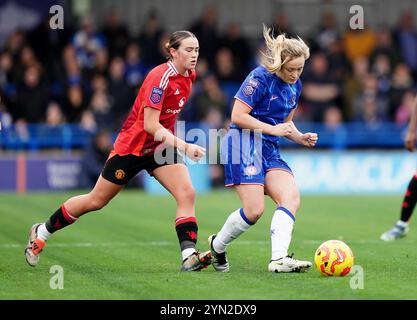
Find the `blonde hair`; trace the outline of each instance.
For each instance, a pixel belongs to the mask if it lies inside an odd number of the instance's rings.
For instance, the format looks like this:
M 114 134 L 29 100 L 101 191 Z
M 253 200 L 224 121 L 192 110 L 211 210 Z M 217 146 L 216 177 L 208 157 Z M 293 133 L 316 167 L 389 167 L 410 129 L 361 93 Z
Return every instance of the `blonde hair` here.
M 274 73 L 281 70 L 282 66 L 286 63 L 294 58 L 303 56 L 306 61 L 310 55 L 309 48 L 299 36 L 298 39 L 292 38 L 286 38 L 285 34 L 281 34 L 274 38 L 271 34 L 271 28 L 267 28 L 264 24 L 263 26 L 263 35 L 265 40 L 266 48 L 266 52 L 262 52 L 262 58 L 261 63 L 269 72 Z

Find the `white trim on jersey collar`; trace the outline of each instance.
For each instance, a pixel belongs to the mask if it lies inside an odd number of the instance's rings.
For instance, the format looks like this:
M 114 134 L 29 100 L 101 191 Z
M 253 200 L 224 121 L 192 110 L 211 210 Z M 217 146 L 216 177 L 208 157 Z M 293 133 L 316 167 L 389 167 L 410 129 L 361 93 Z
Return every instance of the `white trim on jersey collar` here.
M 176 68 L 172 62 L 173 61 L 168 61 L 168 65 L 172 68 L 176 75 L 177 74 L 179 73 Z

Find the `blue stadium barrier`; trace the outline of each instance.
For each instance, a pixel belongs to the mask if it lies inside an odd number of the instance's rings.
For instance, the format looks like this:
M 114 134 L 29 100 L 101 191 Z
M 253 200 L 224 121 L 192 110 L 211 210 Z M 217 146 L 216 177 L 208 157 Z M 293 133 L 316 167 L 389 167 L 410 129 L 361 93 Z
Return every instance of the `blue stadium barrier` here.
M 336 128 L 330 128 L 320 123 L 296 123 L 299 130 L 303 132 L 317 132 L 320 137 L 316 148 L 327 148 L 339 150 L 351 148 L 401 148 L 403 145 L 403 138 L 406 130 L 406 126 L 387 122 L 373 125 L 365 125 L 362 123 L 345 123 Z M 3 127 L 0 131 L 0 149 L 7 150 L 29 150 L 34 151 L 53 148 L 67 150 L 81 148 L 88 143 L 93 134 L 85 130 L 76 124 L 69 124 L 55 127 L 51 127 L 41 124 L 32 124 L 27 126 L 27 130 L 23 130 L 17 126 Z M 185 122 L 185 132 L 188 132 L 192 129 L 199 128 L 208 133 L 208 129 L 203 123 Z M 285 147 L 299 147 L 294 143 L 286 139 L 281 139 L 281 145 Z
M 403 194 L 412 176 L 415 172 L 417 163 L 416 156 L 408 151 L 388 150 L 380 151 L 372 150 L 339 151 L 331 150 L 303 150 L 283 150 L 282 156 L 292 169 L 298 186 L 302 194 Z M 60 191 L 86 187 L 81 185 L 82 163 L 80 154 L 64 153 L 60 154 L 20 153 L 0 157 L 0 191 L 13 191 L 21 193 L 36 191 Z M 205 163 L 188 164 L 189 171 L 196 191 L 201 194 L 211 190 L 210 166 Z M 152 177 L 143 171 L 135 178 L 137 183 L 144 187 L 146 192 L 160 195 L 167 194 L 166 190 Z
M 4 126 L 0 132 L 0 148 L 7 150 L 28 150 L 35 151 L 45 149 L 55 149 L 69 150 L 84 147 L 89 141 L 93 134 L 93 133 L 83 129 L 77 124 L 69 124 L 52 127 L 42 124 L 31 124 L 24 127 L 13 126 L 5 128 Z

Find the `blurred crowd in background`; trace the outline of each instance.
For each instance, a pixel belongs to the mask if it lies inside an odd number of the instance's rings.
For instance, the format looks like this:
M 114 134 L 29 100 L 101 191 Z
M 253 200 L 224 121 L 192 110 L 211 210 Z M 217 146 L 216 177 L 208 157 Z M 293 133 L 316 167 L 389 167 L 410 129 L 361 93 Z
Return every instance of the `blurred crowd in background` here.
M 110 10 L 103 25 L 98 25 L 91 16 L 81 17 L 75 25 L 68 25 L 62 30 L 50 30 L 48 19 L 30 31 L 14 30 L 0 49 L 0 114 L 3 127 L 11 124 L 45 123 L 52 127 L 66 123 L 78 123 L 86 130 L 93 132 L 102 129 L 117 132 L 130 109 L 143 80 L 149 70 L 167 60 L 164 45 L 169 37 L 157 11 L 150 11 L 138 34 L 133 34 L 123 22 L 116 10 Z M 395 28 L 352 30 L 338 31 L 335 14 L 326 11 L 321 18 L 320 23 L 310 36 L 304 38 L 311 50 L 311 57 L 306 63 L 302 77 L 303 91 L 295 118 L 297 122 L 321 122 L 333 125 L 352 121 L 371 124 L 387 121 L 405 125 L 409 118 L 417 80 L 417 29 L 411 12 L 406 12 L 399 16 Z M 197 68 L 198 78 L 186 107 L 180 116 L 183 120 L 201 122 L 210 128 L 227 127 L 234 95 L 249 71 L 258 64 L 259 50 L 264 49 L 260 25 L 259 41 L 250 41 L 242 35 L 239 25 L 232 23 L 218 33 L 216 7 L 210 7 L 193 23 L 184 27 L 196 35 L 200 43 L 200 56 Z M 292 23 L 285 13 L 278 13 L 274 21 L 265 21 L 275 34 L 284 33 L 292 38 L 297 36 L 292 29 Z

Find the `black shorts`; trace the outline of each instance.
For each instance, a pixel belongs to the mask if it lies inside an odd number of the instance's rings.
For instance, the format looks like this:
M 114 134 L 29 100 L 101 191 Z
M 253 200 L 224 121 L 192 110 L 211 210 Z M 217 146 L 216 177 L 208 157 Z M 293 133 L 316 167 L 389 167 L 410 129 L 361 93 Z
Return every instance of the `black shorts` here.
M 121 156 L 117 154 L 107 160 L 101 174 L 106 180 L 119 185 L 125 185 L 142 170 L 146 170 L 151 175 L 154 170 L 162 166 L 180 163 L 185 164 L 183 157 L 178 153 L 176 149 L 171 148 L 167 148 L 162 151 L 160 159 L 156 154 L 144 156 L 138 156 L 131 154 Z

